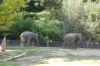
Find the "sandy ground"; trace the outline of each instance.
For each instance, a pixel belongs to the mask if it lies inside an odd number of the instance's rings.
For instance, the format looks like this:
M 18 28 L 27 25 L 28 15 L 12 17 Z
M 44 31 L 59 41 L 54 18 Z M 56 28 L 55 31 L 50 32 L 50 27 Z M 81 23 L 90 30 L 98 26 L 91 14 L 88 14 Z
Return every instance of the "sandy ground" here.
M 100 60 L 99 59 L 97 60 L 84 60 L 86 59 L 80 60 L 68 61 L 64 61 L 67 59 L 63 58 L 66 54 L 78 56 L 96 56 L 100 57 L 100 49 L 79 49 L 75 50 L 65 49 L 59 49 L 59 50 L 47 53 L 47 54 L 34 56 L 26 57 L 24 57 L 16 60 L 18 60 L 22 61 L 20 60 L 24 61 L 27 60 L 33 62 L 33 65 L 31 62 L 31 64 L 25 63 L 23 63 L 19 66 L 100 66 Z M 45 56 L 48 55 L 49 55 L 53 57 L 54 58 L 51 58 L 45 59 Z M 34 62 L 38 62 L 36 61 L 41 61 L 39 63 L 35 64 L 34 63 Z
M 45 54 L 35 56 L 31 56 L 23 57 L 16 60 L 21 62 L 23 63 L 19 66 L 100 66 L 100 60 L 99 59 L 97 60 L 92 60 L 84 59 L 80 60 L 66 61 L 69 60 L 69 59 L 62 58 L 67 55 L 67 54 L 75 56 L 87 56 L 85 57 L 89 56 L 93 56 L 94 57 L 95 56 L 100 57 L 100 49 L 79 49 L 75 50 L 67 49 L 63 49 L 59 48 L 61 49 L 55 51 L 49 52 Z M 14 52 L 17 50 L 5 50 L 8 52 Z M 48 56 L 52 57 L 53 58 L 48 58 Z M 41 62 L 38 62 L 39 61 Z
M 67 61 L 67 62 L 63 60 L 65 59 L 59 58 L 53 58 L 55 59 L 44 60 L 48 62 L 47 64 L 43 64 L 31 65 L 29 66 L 100 66 L 100 60 L 99 60 L 95 62 L 93 60 L 89 60 L 75 61 L 69 61 L 71 62 Z
M 75 50 L 65 49 L 60 49 L 59 52 L 58 50 L 56 54 L 58 55 L 60 54 L 63 55 L 69 54 L 73 55 L 86 56 L 100 56 L 100 49 L 79 49 Z M 57 54 L 57 53 L 58 53 L 59 54 Z

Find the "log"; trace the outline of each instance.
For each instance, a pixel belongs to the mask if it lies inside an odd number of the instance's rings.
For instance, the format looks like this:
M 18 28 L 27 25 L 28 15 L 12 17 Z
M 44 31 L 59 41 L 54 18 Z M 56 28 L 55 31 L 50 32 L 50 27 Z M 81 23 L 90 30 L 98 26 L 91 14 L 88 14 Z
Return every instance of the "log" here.
M 19 58 L 27 54 L 26 53 L 25 51 L 24 53 L 23 53 L 19 55 L 10 57 L 3 60 L 4 61 L 8 61 Z

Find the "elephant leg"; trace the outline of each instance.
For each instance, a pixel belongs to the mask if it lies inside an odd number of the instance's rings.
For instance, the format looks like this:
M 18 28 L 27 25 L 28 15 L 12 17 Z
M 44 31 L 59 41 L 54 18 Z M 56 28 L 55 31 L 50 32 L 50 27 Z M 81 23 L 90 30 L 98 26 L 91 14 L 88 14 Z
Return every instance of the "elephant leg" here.
M 77 49 L 77 43 L 75 43 L 75 49 Z
M 75 47 L 75 43 L 73 43 L 71 48 L 74 49 Z
M 73 44 L 69 42 L 67 46 L 70 50 L 71 49 L 73 48 Z
M 67 43 L 67 48 L 70 49 L 71 48 L 71 44 L 69 43 Z
M 34 40 L 32 38 L 30 41 L 30 46 L 34 46 Z
M 39 42 L 37 37 L 36 42 L 38 47 L 39 46 Z
M 31 46 L 34 46 L 35 44 L 34 39 L 31 44 Z
M 76 44 L 75 38 L 74 38 L 71 44 L 72 44 L 72 48 L 71 46 L 72 49 L 76 49 L 77 45 Z
M 26 39 L 22 38 L 21 39 L 20 47 L 21 45 L 23 48 L 25 41 L 25 40 Z
M 74 48 L 77 49 L 78 45 L 78 43 L 79 39 L 77 39 L 75 40 L 75 44 Z
M 67 42 L 67 47 L 68 49 L 72 48 L 72 44 L 73 42 L 69 40 Z
M 81 44 L 82 37 L 80 35 L 76 35 L 75 38 L 75 48 L 78 48 L 79 46 L 79 44 Z
M 77 44 L 74 40 L 73 45 L 72 49 L 73 47 L 73 49 L 77 49 Z
M 63 47 L 64 49 L 66 45 L 66 42 L 64 40 Z
M 31 45 L 30 44 L 30 40 L 31 41 L 29 37 L 27 40 L 27 46 Z
M 68 43 L 67 47 L 70 49 L 74 48 L 74 41 L 72 39 L 71 41 L 68 41 L 67 45 Z
M 24 47 L 22 46 L 24 46 L 22 41 L 21 40 L 20 46 Z

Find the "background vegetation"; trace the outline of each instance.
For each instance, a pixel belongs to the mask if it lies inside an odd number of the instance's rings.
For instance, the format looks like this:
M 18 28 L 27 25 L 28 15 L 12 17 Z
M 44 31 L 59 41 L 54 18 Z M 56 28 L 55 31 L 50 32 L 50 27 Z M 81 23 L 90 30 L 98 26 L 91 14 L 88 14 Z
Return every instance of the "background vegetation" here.
M 40 40 L 45 41 L 46 39 L 50 39 L 54 40 L 58 39 L 62 39 L 63 35 L 67 33 L 74 32 L 81 33 L 83 36 L 85 40 L 98 41 L 100 41 L 100 7 L 100 0 L 62 0 L 52 0 L 54 1 L 48 0 L 13 0 L 0 0 L 0 38 L 2 39 L 3 36 L 7 36 L 7 38 L 12 39 L 19 39 L 19 35 L 24 31 L 30 31 L 37 32 L 39 35 Z

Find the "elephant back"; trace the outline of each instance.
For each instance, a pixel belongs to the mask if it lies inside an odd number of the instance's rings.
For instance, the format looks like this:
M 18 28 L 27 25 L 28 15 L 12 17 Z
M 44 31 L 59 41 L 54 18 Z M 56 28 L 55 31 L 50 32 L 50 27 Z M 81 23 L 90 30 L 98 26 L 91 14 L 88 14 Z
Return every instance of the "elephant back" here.
M 20 36 L 28 36 L 34 33 L 29 31 L 25 31 L 23 32 L 22 32 Z
M 33 32 L 27 31 L 23 31 L 25 32 L 21 33 L 20 38 L 26 38 L 37 39 L 38 38 L 38 34 Z
M 68 33 L 70 34 L 66 34 L 64 38 L 65 41 L 72 42 L 74 39 L 75 41 L 75 34 L 73 33 Z

